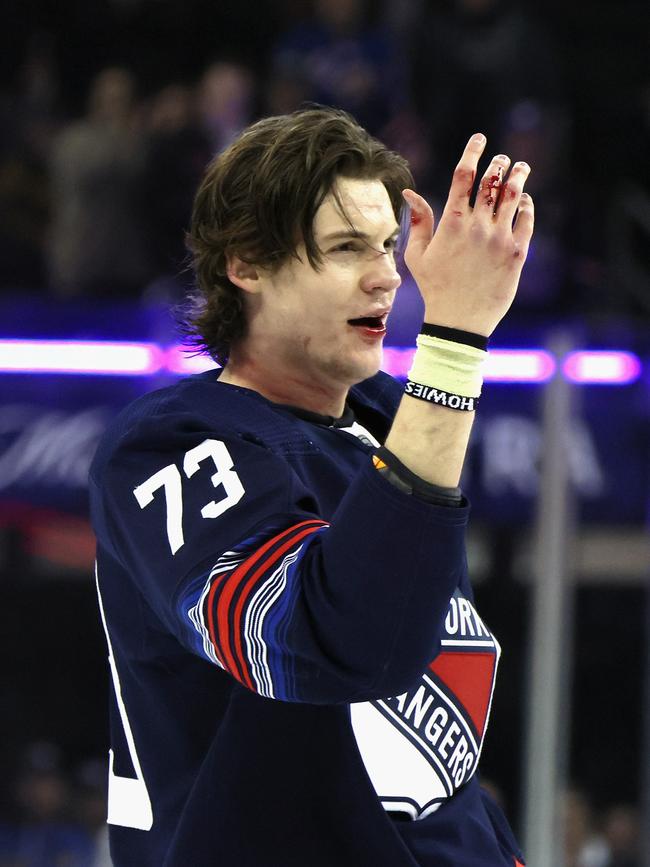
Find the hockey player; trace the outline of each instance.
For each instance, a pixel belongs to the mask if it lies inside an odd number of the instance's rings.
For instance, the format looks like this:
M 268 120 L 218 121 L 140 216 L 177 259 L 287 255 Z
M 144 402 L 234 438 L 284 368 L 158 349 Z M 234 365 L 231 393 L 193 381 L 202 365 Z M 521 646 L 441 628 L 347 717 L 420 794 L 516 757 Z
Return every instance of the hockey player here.
M 101 443 L 91 471 L 92 512 L 98 543 L 96 576 L 113 681 L 108 819 L 115 867 L 513 867 L 523 859 L 505 819 L 479 783 L 476 771 L 489 711 L 500 647 L 473 605 L 463 547 L 469 506 L 457 485 L 481 388 L 481 368 L 489 337 L 514 298 L 533 227 L 533 201 L 522 191 L 530 168 L 500 154 L 475 181 L 486 138 L 474 134 L 462 154 L 436 232 L 431 208 L 413 189 L 407 165 L 339 110 L 312 108 L 253 124 L 209 166 L 196 197 L 189 240 L 200 294 L 188 318 L 195 341 L 223 366 L 138 399 L 117 418 Z M 387 319 L 399 285 L 394 251 L 407 204 L 411 230 L 404 257 L 424 299 L 425 318 L 406 388 L 379 371 Z

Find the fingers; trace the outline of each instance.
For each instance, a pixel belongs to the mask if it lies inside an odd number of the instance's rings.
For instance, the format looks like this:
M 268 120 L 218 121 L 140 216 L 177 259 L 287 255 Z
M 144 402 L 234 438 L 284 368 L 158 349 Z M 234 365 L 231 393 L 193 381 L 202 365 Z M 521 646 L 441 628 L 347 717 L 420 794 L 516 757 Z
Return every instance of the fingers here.
M 508 173 L 510 158 L 503 154 L 494 156 L 481 179 L 473 208 L 470 204 L 479 161 L 486 144 L 485 136 L 476 133 L 468 142 L 454 173 L 447 202 L 441 219 L 440 232 L 449 237 L 446 229 L 454 229 L 453 236 L 462 228 L 479 227 L 482 223 L 488 234 L 481 230 L 482 237 L 491 237 L 495 231 L 503 239 L 511 237 L 509 244 L 516 257 L 526 255 L 534 224 L 534 208 L 532 198 L 522 191 L 531 167 L 525 162 L 516 162 Z M 403 190 L 404 198 L 411 208 L 411 229 L 405 253 L 407 264 L 411 268 L 410 257 L 414 260 L 422 256 L 431 243 L 434 229 L 434 215 L 427 202 L 411 189 Z
M 518 210 L 513 229 L 513 239 L 515 243 L 515 255 L 525 257 L 527 253 L 534 226 L 534 204 L 531 196 L 526 193 L 522 193 L 520 197 Z
M 501 224 L 505 227 L 511 227 L 512 222 L 519 207 L 524 185 L 531 170 L 529 165 L 524 162 L 518 162 L 513 165 L 506 181 L 503 185 L 497 207 L 496 216 L 497 222 Z
M 483 134 L 477 133 L 468 142 L 453 175 L 450 191 L 444 211 L 444 215 L 460 217 L 467 213 L 470 209 L 469 203 L 476 176 L 478 163 L 486 144 L 486 139 Z
M 506 155 L 500 154 L 493 158 L 482 178 L 477 193 L 474 210 L 478 219 L 487 222 L 491 221 L 493 217 L 504 188 L 504 176 L 510 164 L 510 158 Z
M 411 224 L 407 246 L 405 251 L 408 256 L 411 252 L 421 255 L 432 239 L 434 228 L 434 216 L 431 208 L 424 198 L 412 190 L 406 189 L 402 194 L 411 211 L 410 220 Z

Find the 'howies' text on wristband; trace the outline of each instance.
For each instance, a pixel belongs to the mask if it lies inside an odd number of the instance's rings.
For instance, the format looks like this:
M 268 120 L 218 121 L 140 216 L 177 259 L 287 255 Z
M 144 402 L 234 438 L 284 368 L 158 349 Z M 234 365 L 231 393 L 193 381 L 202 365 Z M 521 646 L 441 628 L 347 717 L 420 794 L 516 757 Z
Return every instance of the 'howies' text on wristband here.
M 474 412 L 478 405 L 479 398 L 464 396 L 449 392 L 427 385 L 410 380 L 406 381 L 405 394 L 418 399 L 459 411 Z

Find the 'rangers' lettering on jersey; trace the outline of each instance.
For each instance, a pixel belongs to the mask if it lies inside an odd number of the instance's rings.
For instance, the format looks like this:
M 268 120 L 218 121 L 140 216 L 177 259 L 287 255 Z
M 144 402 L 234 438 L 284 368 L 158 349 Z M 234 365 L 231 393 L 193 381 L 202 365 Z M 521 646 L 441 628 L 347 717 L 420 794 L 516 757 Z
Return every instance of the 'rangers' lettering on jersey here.
M 361 754 L 376 791 L 385 809 L 409 813 L 413 819 L 421 819 L 433 812 L 475 773 L 488 718 L 500 650 L 497 641 L 485 626 L 470 602 L 457 591 L 450 601 L 441 642 L 442 649 L 412 689 L 400 695 L 380 700 L 355 704 L 351 708 L 353 727 Z

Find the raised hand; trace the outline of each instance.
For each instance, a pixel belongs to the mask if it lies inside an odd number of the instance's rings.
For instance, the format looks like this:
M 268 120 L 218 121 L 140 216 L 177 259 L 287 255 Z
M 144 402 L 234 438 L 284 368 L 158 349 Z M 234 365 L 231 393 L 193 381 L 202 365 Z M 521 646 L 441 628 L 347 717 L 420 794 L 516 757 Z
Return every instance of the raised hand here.
M 474 206 L 469 205 L 476 179 L 478 163 L 486 144 L 485 136 L 478 134 L 470 139 L 454 172 L 448 199 L 434 234 L 434 214 L 425 199 L 411 190 L 404 190 L 403 195 L 411 210 L 411 230 L 405 253 L 405 261 L 419 288 L 425 304 L 425 321 L 489 336 L 512 304 L 528 249 L 534 222 L 534 208 L 532 198 L 522 190 L 531 168 L 526 163 L 516 162 L 509 172 L 510 158 L 504 155 L 495 156 L 480 181 Z

